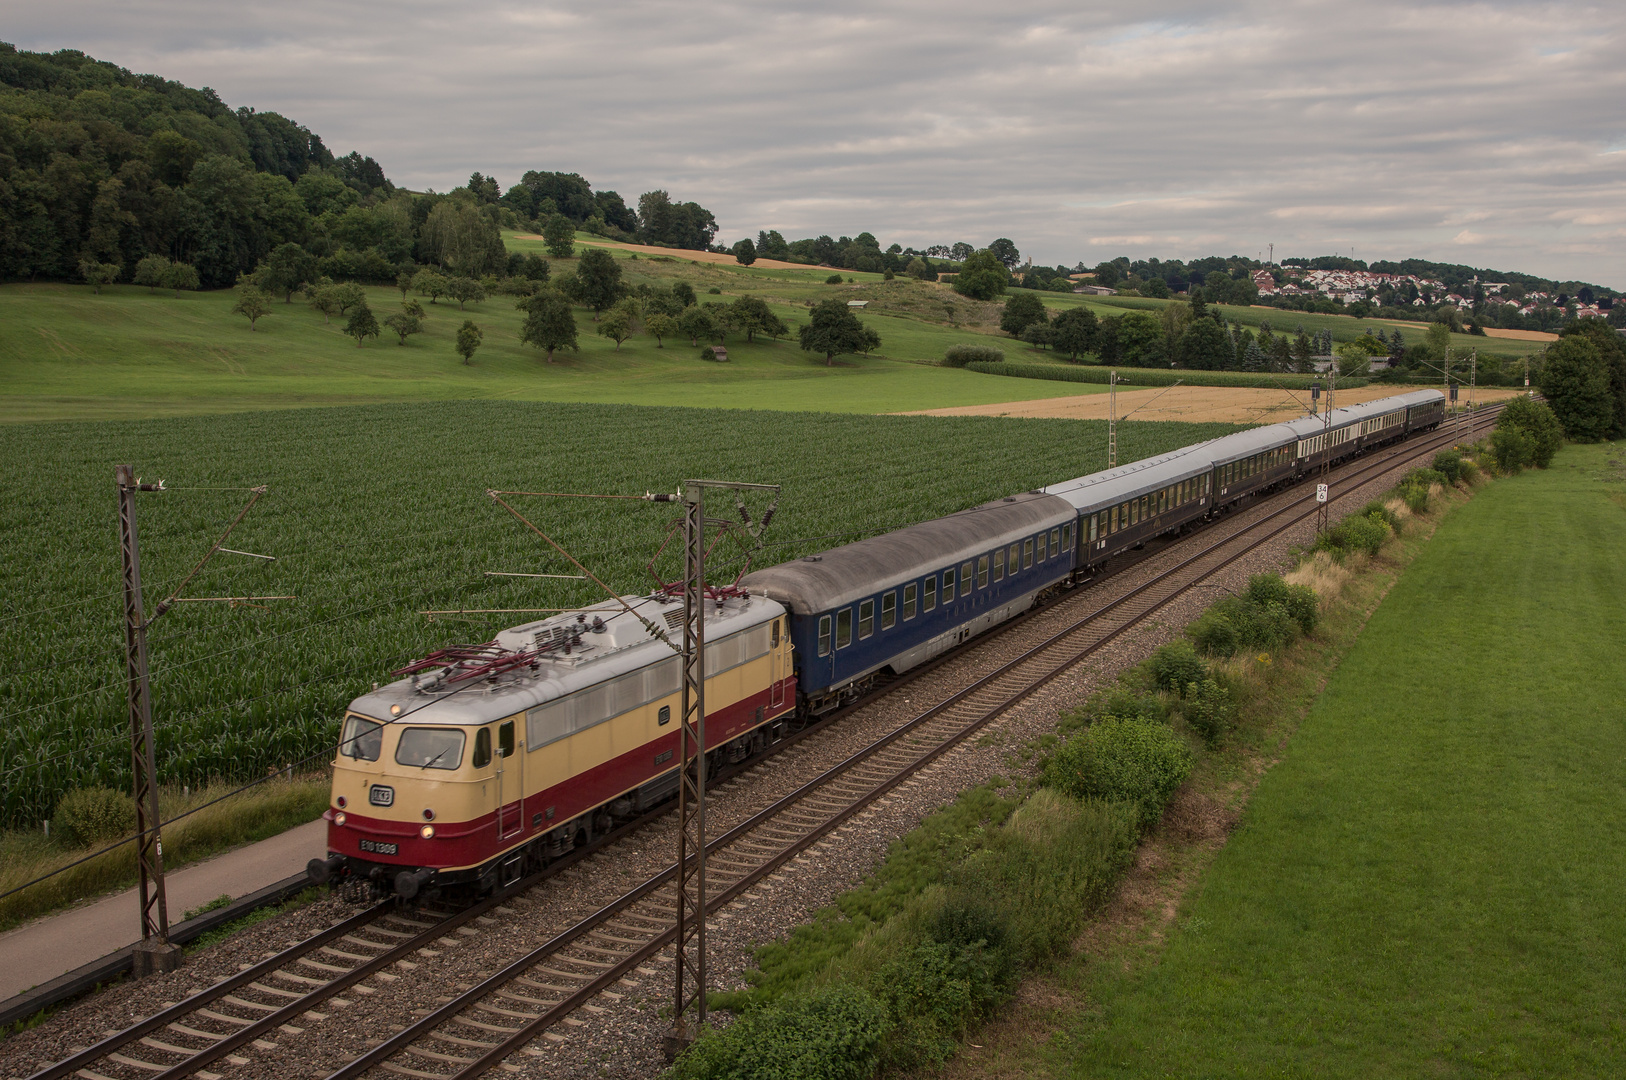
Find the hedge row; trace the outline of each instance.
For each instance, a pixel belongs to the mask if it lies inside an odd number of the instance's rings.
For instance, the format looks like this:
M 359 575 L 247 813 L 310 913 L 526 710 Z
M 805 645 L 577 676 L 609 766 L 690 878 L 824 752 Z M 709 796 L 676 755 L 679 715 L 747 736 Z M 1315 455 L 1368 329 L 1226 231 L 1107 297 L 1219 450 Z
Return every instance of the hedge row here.
M 1118 385 L 1145 387 L 1165 387 L 1179 382 L 1189 386 L 1228 387 L 1306 390 L 1317 376 L 1300 374 L 1262 374 L 1168 369 L 1118 368 Z M 1097 384 L 1108 384 L 1110 368 L 1096 365 L 1025 364 L 1006 361 L 1001 363 L 971 362 L 964 365 L 967 370 L 1023 378 Z M 1359 378 L 1339 379 L 1339 389 L 1352 389 L 1366 386 L 1370 380 Z

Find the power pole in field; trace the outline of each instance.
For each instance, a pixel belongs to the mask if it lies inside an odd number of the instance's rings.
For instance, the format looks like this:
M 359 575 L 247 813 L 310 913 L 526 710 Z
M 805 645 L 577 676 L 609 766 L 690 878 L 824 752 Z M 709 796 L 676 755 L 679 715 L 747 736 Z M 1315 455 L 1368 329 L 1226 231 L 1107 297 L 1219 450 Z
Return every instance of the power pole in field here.
M 181 598 L 179 594 L 218 550 L 229 535 L 267 488 L 252 488 L 253 497 L 171 595 L 160 602 L 150 620 L 144 614 L 135 496 L 138 492 L 165 491 L 164 483 L 142 483 L 129 465 L 116 466 L 123 593 L 127 695 L 132 757 L 133 796 L 136 810 L 140 916 L 142 937 L 132 956 L 135 977 L 174 970 L 180 963 L 179 947 L 170 942 L 160 826 L 161 820 L 150 692 L 147 641 L 148 627 L 177 603 L 213 601 L 235 603 L 292 597 L 223 597 Z M 273 557 L 233 550 L 234 554 L 275 561 Z
M 179 964 L 179 949 L 169 941 L 160 825 L 160 817 L 150 696 L 146 633 L 148 625 L 144 617 L 135 499 L 136 492 L 162 490 L 162 484 L 144 484 L 134 477 L 132 465 L 119 465 L 115 471 L 118 494 L 124 614 L 127 694 L 132 758 L 133 792 L 138 827 L 137 849 L 140 914 L 142 938 L 132 957 L 136 976 L 173 970 Z
M 1109 424 L 1108 469 L 1114 468 L 1116 464 L 1116 401 L 1115 390 L 1117 378 L 1115 369 L 1109 373 Z
M 748 532 L 757 538 L 772 516 L 772 508 L 754 526 L 738 493 L 749 491 L 769 492 L 777 500 L 780 486 L 722 481 L 684 480 L 679 493 L 684 506 L 684 553 L 681 723 L 679 729 L 678 836 L 676 894 L 675 983 L 673 1026 L 665 1040 L 669 1058 L 694 1041 L 707 1022 L 705 815 L 706 774 L 705 631 L 707 528 L 726 530 L 739 524 L 729 519 L 706 519 L 705 495 L 708 488 L 736 491 L 737 507 Z

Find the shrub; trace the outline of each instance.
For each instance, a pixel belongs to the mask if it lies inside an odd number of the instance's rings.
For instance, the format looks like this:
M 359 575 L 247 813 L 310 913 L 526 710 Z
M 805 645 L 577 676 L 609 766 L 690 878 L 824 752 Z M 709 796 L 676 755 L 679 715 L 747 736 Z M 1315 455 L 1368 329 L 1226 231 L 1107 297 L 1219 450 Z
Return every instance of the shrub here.
M 1186 632 L 1197 650 L 1206 656 L 1229 657 L 1234 655 L 1242 643 L 1237 628 L 1216 605 L 1208 610 L 1188 627 Z
M 1187 641 L 1177 641 L 1160 647 L 1147 662 L 1155 685 L 1161 690 L 1174 692 L 1183 696 L 1187 685 L 1201 681 L 1208 676 L 1207 666 L 1197 655 L 1191 643 Z M 1134 715 L 1120 713 L 1116 715 Z
M 1318 538 L 1313 550 L 1325 550 L 1340 556 L 1359 551 L 1375 557 L 1392 532 L 1387 520 L 1387 510 L 1380 514 L 1358 514 L 1350 516 Z M 1409 487 L 1402 487 L 1402 493 L 1412 510 L 1426 509 L 1427 488 L 1420 488 L 1423 504 L 1421 508 L 1413 504 Z
M 1170 728 L 1162 724 L 1138 720 L 1107 718 L 1085 731 L 1066 740 L 1045 762 L 1042 782 L 1076 798 L 1096 798 L 1131 802 L 1139 805 L 1141 827 L 1148 828 L 1159 820 L 1168 800 L 1190 774 L 1194 761 L 1192 752 Z
M 1278 604 L 1287 611 L 1303 634 L 1309 634 L 1315 629 L 1319 615 L 1319 604 L 1314 590 L 1307 586 L 1289 584 L 1278 574 L 1259 574 L 1250 579 L 1245 595 L 1246 599 L 1262 607 L 1272 604 Z
M 974 362 L 988 363 L 1003 362 L 1004 354 L 1002 350 L 994 346 L 970 344 L 959 344 L 948 347 L 944 355 L 943 366 L 954 367 L 963 367 Z
M 843 281 L 843 277 L 839 274 L 831 274 L 826 278 L 824 283 L 828 285 L 840 285 Z
M 1155 694 L 1142 693 L 1127 685 L 1120 684 L 1110 689 L 1092 694 L 1081 707 L 1063 714 L 1060 726 L 1063 732 L 1080 729 L 1109 717 L 1141 719 L 1156 722 L 1165 722 L 1168 717 L 1168 707 L 1164 700 Z
M 1503 427 L 1499 425 L 1492 433 L 1490 439 L 1490 451 L 1493 464 L 1499 473 L 1511 476 L 1534 464 L 1536 447 L 1534 439 L 1524 431 L 1516 427 Z
M 887 1027 L 885 1010 L 870 994 L 850 986 L 832 986 L 744 1015 L 726 1029 L 707 1028 L 666 1075 L 673 1080 L 736 1080 L 747 1077 L 795 1077 L 810 1080 L 863 1080 L 871 1075 L 879 1062 L 878 1047 Z
M 1432 470 L 1437 472 L 1446 478 L 1449 483 L 1456 484 L 1462 477 L 1463 458 L 1460 452 L 1452 449 L 1447 449 L 1436 454 L 1431 465 Z
M 1210 746 L 1217 746 L 1234 724 L 1236 716 L 1236 706 L 1229 691 L 1212 677 L 1186 685 L 1184 692 L 1185 701 L 1182 709 L 1185 720 Z
M 1391 529 L 1397 536 L 1400 532 L 1402 527 L 1402 518 L 1382 500 L 1372 500 L 1359 510 L 1357 516 L 1368 517 L 1381 521 Z
M 710 295 L 721 295 L 721 289 L 717 286 L 712 286 L 706 291 Z
M 1505 430 L 1519 432 L 1528 442 L 1527 464 L 1546 469 L 1563 442 L 1563 430 L 1553 410 L 1546 404 L 1520 397 L 1509 401 L 1498 418 L 1496 429 L 1492 436 L 1492 453 L 1499 458 L 1497 436 Z M 1504 440 L 1511 447 L 1515 440 Z
M 131 797 L 112 788 L 73 789 L 62 797 L 55 810 L 57 826 L 69 843 L 82 847 L 90 847 L 120 839 L 133 833 L 136 828 L 136 810 Z

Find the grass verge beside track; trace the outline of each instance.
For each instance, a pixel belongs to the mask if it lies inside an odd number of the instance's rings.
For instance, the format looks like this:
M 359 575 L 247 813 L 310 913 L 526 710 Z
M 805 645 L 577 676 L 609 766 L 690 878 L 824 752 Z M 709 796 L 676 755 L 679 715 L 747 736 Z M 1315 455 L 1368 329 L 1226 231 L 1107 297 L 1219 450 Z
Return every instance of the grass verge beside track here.
M 1085 953 L 1051 985 L 1053 1009 L 1023 1005 L 986 1040 L 996 1046 L 960 1060 L 950 1074 L 1076 1077 L 1441 1076 L 1615 1076 L 1626 1067 L 1620 1006 L 1626 981 L 1626 917 L 1617 898 L 1626 863 L 1626 734 L 1617 711 L 1626 683 L 1618 652 L 1626 631 L 1626 533 L 1617 496 L 1626 485 L 1619 447 L 1567 447 L 1550 471 L 1497 482 L 1449 516 L 1369 621 L 1288 745 L 1290 722 L 1262 731 L 1259 760 L 1281 757 L 1261 781 L 1237 830 L 1168 924 L 1129 905 L 1120 914 L 1143 928 Z M 1162 866 L 1143 874 L 1141 899 L 1175 900 L 1204 860 L 1171 840 Z

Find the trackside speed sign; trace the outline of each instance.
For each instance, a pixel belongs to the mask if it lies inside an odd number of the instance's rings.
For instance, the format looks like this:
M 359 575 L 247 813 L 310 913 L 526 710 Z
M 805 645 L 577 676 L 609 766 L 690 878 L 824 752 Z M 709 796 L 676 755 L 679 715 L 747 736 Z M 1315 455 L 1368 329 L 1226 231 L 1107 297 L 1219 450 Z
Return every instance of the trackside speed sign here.
M 1327 484 L 1318 484 L 1316 492 L 1316 501 L 1319 503 L 1326 503 L 1328 500 L 1329 489 Z

